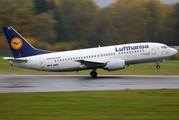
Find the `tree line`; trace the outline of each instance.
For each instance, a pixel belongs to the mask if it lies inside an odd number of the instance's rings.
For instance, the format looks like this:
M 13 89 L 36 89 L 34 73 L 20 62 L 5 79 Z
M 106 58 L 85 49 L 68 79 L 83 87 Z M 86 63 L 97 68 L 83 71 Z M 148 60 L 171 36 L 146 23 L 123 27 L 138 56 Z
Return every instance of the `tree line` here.
M 45 49 L 49 50 L 58 51 L 76 49 L 84 48 L 89 47 L 94 47 L 99 45 L 104 46 L 108 45 L 129 43 L 140 42 L 158 42 L 163 43 L 169 45 L 175 46 L 179 45 L 179 3 L 171 5 L 172 4 L 163 4 L 158 0 L 116 0 L 116 2 L 104 8 L 100 8 L 93 0 L 0 0 L 0 26 L 11 26 L 14 28 L 34 46 L 41 49 Z M 0 29 L 0 49 L 9 49 L 2 29 Z

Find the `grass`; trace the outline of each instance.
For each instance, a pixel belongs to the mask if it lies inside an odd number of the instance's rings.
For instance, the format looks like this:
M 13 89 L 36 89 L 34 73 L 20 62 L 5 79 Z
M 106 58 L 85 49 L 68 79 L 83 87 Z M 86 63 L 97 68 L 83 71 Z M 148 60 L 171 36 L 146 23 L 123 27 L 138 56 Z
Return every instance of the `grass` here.
M 76 92 L 62 92 L 40 93 L 0 93 L 0 119 L 5 120 L 29 120 L 33 119 L 44 120 L 49 120 L 53 119 L 60 120 L 94 120 L 151 120 L 179 120 L 179 90 L 124 90 L 120 91 L 100 91 L 82 92 L 84 91 Z
M 55 92 L 33 93 L 0 93 L 0 120 L 39 120 L 72 120 L 112 120 L 179 120 L 179 90 L 122 90 L 120 91 L 92 91 L 86 92 L 82 91 L 76 92 Z M 123 70 L 116 71 L 110 72 L 102 70 L 98 70 L 98 74 L 103 75 L 167 75 L 179 75 L 179 61 L 175 60 L 169 60 L 161 64 L 161 69 L 156 69 L 155 67 L 156 63 L 148 63 L 144 64 L 132 65 L 127 68 Z M 8 75 L 13 74 L 21 75 L 42 74 L 56 75 L 63 74 L 77 74 L 76 72 L 59 72 L 55 73 L 51 72 L 42 72 L 20 68 L 10 66 L 9 61 L 0 60 L 0 74 L 4 74 Z M 89 74 L 90 70 L 85 71 L 80 71 L 78 74 L 87 75 Z
M 122 70 L 113 71 L 109 72 L 105 70 L 99 69 L 97 71 L 99 75 L 179 75 L 179 60 L 167 60 L 166 62 L 160 63 L 161 67 L 162 68 L 158 69 L 155 68 L 156 64 L 155 62 L 151 63 L 140 64 L 132 65 L 129 66 Z M 0 75 L 89 75 L 89 74 L 91 70 L 79 71 L 79 73 L 73 72 L 48 72 L 32 70 L 15 67 L 11 66 L 8 61 L 2 60 L 2 57 L 0 57 Z

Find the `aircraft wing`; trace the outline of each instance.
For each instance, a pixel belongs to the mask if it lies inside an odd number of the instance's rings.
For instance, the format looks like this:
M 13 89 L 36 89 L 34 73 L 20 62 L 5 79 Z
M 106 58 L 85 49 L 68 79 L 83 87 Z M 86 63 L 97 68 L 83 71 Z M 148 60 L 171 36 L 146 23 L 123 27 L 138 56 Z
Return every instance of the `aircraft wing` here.
M 88 60 L 77 60 L 75 61 L 81 63 L 80 67 L 85 67 L 83 68 L 90 67 L 100 67 L 101 66 L 102 67 L 106 65 L 106 62 L 102 61 Z

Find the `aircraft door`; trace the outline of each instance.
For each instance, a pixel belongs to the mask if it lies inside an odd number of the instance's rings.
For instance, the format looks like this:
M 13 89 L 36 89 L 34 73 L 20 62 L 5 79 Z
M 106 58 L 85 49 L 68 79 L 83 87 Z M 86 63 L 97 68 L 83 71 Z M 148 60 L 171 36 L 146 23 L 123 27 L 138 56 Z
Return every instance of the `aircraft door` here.
M 40 68 L 45 68 L 45 62 L 44 58 L 41 58 L 39 62 L 40 62 Z
M 156 55 L 156 49 L 154 45 L 152 45 L 151 48 L 151 53 L 152 55 Z

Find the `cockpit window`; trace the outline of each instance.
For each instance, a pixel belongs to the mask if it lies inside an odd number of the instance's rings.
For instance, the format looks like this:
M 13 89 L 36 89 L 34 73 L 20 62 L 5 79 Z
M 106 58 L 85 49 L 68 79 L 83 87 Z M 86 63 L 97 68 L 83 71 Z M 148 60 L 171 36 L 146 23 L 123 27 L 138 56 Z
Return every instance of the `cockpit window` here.
M 166 46 L 161 46 L 162 49 L 166 49 L 168 47 Z

